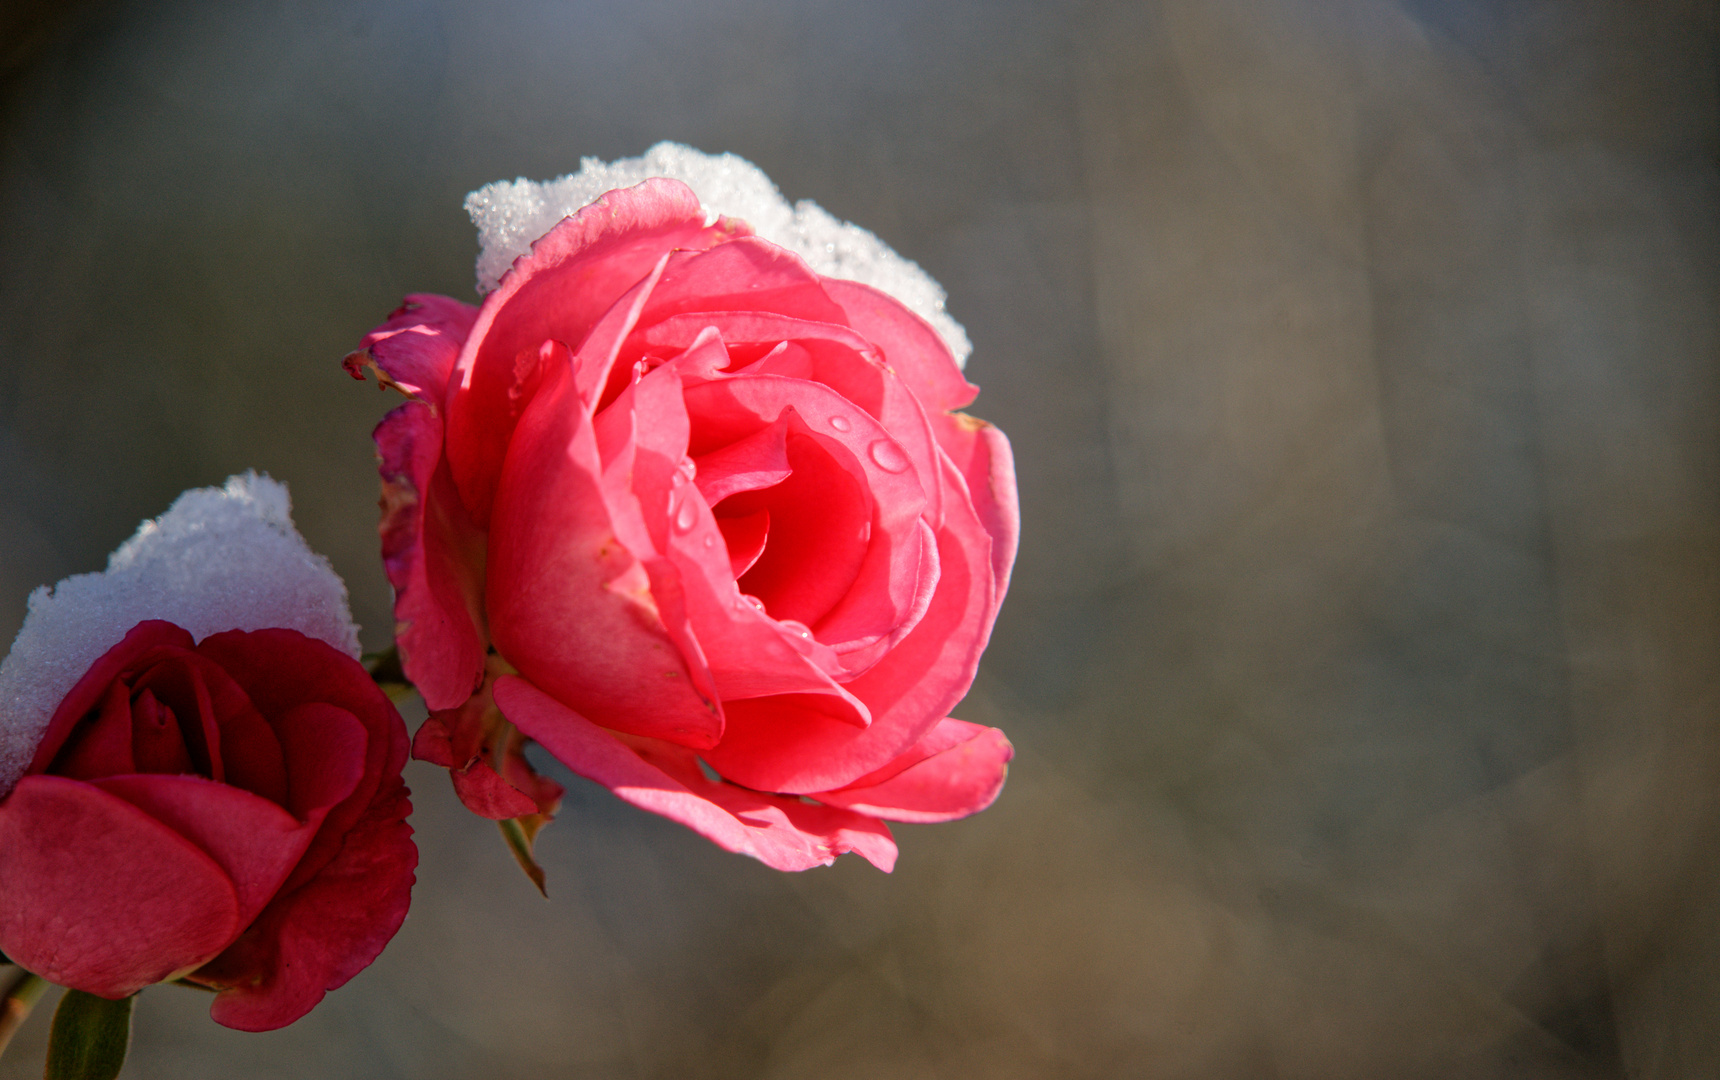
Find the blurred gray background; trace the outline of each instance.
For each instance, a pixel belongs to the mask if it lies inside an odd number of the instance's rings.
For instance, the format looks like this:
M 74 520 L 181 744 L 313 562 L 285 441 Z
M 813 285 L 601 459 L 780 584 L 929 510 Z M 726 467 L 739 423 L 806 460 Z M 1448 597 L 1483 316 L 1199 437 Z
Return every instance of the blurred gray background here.
M 784 190 L 871 229 L 941 280 L 974 341 L 975 408 L 1014 439 L 1026 522 L 1016 579 L 978 683 L 958 715 L 1006 728 L 1020 752 L 999 804 L 966 823 L 898 829 L 903 857 L 889 878 L 849 856 L 831 870 L 779 875 L 579 782 L 541 844 L 551 899 L 538 899 L 486 823 L 460 812 L 437 771 L 411 766 L 423 860 L 411 918 L 383 959 L 291 1029 L 253 1037 L 213 1026 L 201 995 L 166 987 L 143 995 L 129 1077 L 1084 1078 L 1700 1077 L 1720 1075 L 1720 503 L 1716 13 L 1709 2 L 1386 0 L 492 2 L 9 2 L 0 47 L 0 641 L 11 638 L 32 587 L 88 569 L 179 492 L 254 466 L 290 483 L 301 529 L 347 578 L 369 648 L 387 643 L 389 592 L 377 564 L 370 426 L 392 402 L 341 374 L 337 361 L 410 290 L 472 297 L 474 237 L 461 197 L 494 178 L 548 178 L 670 138 L 756 161 Z M 0 1077 L 36 1076 L 47 1025 L 38 1015 L 0 1065 Z

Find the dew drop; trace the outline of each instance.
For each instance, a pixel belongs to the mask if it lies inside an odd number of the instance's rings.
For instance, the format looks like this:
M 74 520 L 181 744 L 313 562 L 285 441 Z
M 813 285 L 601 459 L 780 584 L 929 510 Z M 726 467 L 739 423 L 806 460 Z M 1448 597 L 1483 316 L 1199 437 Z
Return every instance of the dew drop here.
M 677 466 L 676 474 L 680 482 L 692 481 L 695 477 L 697 470 L 696 465 L 692 459 L 684 456 Z
M 895 442 L 887 439 L 881 439 L 872 443 L 869 452 L 874 462 L 882 469 L 891 473 L 899 473 L 909 469 L 910 463 L 905 454 Z
M 835 430 L 839 432 L 848 432 L 852 426 L 850 421 L 845 416 L 839 415 L 833 415 L 828 421 L 830 426 Z
M 810 629 L 800 622 L 789 619 L 780 620 L 780 625 L 791 634 L 790 644 L 794 646 L 796 650 L 804 655 L 811 655 L 816 648 Z
M 707 534 L 703 540 L 703 544 L 707 549 L 715 547 L 715 536 L 713 535 Z
M 684 532 L 691 530 L 697 522 L 697 509 L 691 497 L 682 500 L 680 507 L 675 516 L 674 523 L 678 530 Z

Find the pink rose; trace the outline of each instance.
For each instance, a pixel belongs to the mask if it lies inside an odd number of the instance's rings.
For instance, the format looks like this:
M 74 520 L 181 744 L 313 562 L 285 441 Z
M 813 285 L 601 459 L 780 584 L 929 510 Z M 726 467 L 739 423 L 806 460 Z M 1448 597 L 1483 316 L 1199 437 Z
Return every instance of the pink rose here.
M 418 737 L 418 755 L 453 768 L 467 804 L 492 818 L 546 811 L 546 793 L 521 780 L 517 748 L 465 702 L 489 693 L 505 722 L 625 800 L 684 823 L 722 846 L 784 869 L 802 869 L 854 850 L 887 871 L 896 855 L 885 821 L 949 821 L 985 808 L 998 794 L 1012 750 L 1001 732 L 947 717 L 970 686 L 1007 585 L 1019 524 L 1009 443 L 995 427 L 957 412 L 976 395 L 935 330 L 888 295 L 858 283 L 822 277 L 736 219 L 707 220 L 697 196 L 679 181 L 656 179 L 605 195 L 541 236 L 478 309 L 438 296 L 413 296 L 347 360 L 355 377 L 367 365 L 411 398 L 376 429 L 384 491 L 383 544 L 405 670 L 436 714 Z
M 360 664 L 323 642 L 286 628 L 211 634 L 200 642 L 170 622 L 143 621 L 95 662 L 59 704 L 25 773 L 0 804 L 0 951 L 49 981 L 115 999 L 165 979 L 182 978 L 218 990 L 211 1016 L 229 1027 L 261 1031 L 289 1024 L 371 962 L 400 926 L 408 906 L 417 855 L 405 818 L 410 808 L 400 774 L 408 752 L 405 725 Z

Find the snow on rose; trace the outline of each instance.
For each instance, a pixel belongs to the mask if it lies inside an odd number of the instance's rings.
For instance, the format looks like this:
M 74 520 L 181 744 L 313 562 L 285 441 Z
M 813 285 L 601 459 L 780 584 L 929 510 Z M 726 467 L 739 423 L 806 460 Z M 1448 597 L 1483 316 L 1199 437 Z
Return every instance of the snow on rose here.
M 79 575 L 32 595 L 28 617 L 0 674 L 0 951 L 32 973 L 65 986 L 116 1000 L 162 980 L 180 979 L 218 991 L 210 1014 L 226 1026 L 260 1031 L 289 1024 L 371 962 L 402 924 L 418 859 L 405 818 L 411 809 L 400 774 L 409 749 L 402 719 L 359 662 L 343 584 L 292 528 L 284 486 L 249 474 L 221 488 L 187 492 L 164 517 L 144 524 L 101 574 Z
M 536 237 L 478 309 L 438 296 L 412 296 L 347 359 L 355 377 L 369 370 L 410 397 L 376 429 L 384 493 L 383 554 L 396 594 L 397 639 L 406 672 L 434 712 L 417 739 L 418 755 L 453 769 L 463 800 L 491 818 L 547 806 L 523 771 L 516 740 L 496 740 L 497 715 L 583 776 L 777 869 L 805 869 L 850 850 L 889 870 L 897 853 L 885 821 L 945 821 L 984 809 L 1000 790 L 1012 750 L 1000 731 L 948 717 L 970 686 L 1006 589 L 1019 527 L 1010 446 L 997 428 L 959 412 L 975 397 L 946 341 L 966 339 L 937 308 L 935 283 L 908 290 L 932 323 L 880 288 L 816 272 L 800 254 L 757 236 L 747 222 L 712 213 L 686 184 L 659 176 L 607 192 Z M 707 159 L 706 181 L 732 183 L 737 159 Z

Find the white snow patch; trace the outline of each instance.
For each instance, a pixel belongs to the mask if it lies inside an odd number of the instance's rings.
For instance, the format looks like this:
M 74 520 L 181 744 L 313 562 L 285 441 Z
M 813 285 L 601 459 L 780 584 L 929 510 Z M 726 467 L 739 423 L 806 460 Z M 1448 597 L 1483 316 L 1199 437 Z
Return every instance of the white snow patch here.
M 744 220 L 763 238 L 798 254 L 819 275 L 861 282 L 891 295 L 933 325 L 962 366 L 973 349 L 963 327 L 945 311 L 946 291 L 914 262 L 904 259 L 870 231 L 837 219 L 809 199 L 791 206 L 761 169 L 734 154 L 709 155 L 683 145 L 665 141 L 654 146 L 642 156 L 608 163 L 585 157 L 579 172 L 541 183 L 520 179 L 494 182 L 468 194 L 464 206 L 479 231 L 481 251 L 476 265 L 479 293 L 490 293 L 515 260 L 560 221 L 611 190 L 633 186 L 655 176 L 683 181 L 697 194 L 711 221 L 718 214 Z
M 93 663 L 140 621 L 159 618 L 182 626 L 196 639 L 231 629 L 290 628 L 319 639 L 355 658 L 359 655 L 357 629 L 350 617 L 346 588 L 325 558 L 313 552 L 292 523 L 287 487 L 271 478 L 249 472 L 229 479 L 224 487 L 186 490 L 162 517 L 142 523 L 134 536 L 110 556 L 106 572 L 75 575 L 30 594 L 25 621 L 0 669 L 0 798 L 10 791 L 27 766 L 57 705 Z

